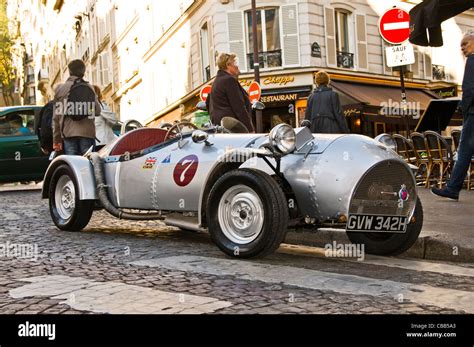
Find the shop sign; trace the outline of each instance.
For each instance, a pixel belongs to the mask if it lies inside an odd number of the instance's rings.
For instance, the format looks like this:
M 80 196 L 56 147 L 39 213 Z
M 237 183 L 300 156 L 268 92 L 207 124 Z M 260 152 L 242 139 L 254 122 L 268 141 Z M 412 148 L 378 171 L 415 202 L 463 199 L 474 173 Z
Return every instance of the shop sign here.
M 456 87 L 447 87 L 449 88 L 445 88 L 434 90 L 432 91 L 435 93 L 441 98 L 445 98 L 456 97 L 457 95 L 457 91 Z
M 262 96 L 261 100 L 263 103 L 267 103 L 286 102 L 290 102 L 295 101 L 299 98 L 297 93 L 291 93 L 293 94 L 288 94 L 272 95 Z
M 261 80 L 262 85 L 265 86 L 287 86 L 287 85 L 295 82 L 295 76 L 289 75 L 284 75 L 282 76 L 272 76 L 266 77 Z M 248 88 L 254 80 L 244 79 L 240 81 L 240 85 L 241 84 L 243 88 Z

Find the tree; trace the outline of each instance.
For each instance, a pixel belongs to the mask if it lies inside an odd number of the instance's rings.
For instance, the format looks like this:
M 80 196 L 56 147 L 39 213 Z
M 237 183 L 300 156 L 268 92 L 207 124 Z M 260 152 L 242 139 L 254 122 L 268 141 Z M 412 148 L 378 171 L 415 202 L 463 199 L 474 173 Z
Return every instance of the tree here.
M 13 105 L 14 101 L 13 96 L 15 87 L 16 71 L 13 64 L 12 53 L 12 48 L 14 44 L 9 31 L 9 22 L 7 14 L 7 0 L 0 0 L 0 81 L 2 89 L 2 93 L 7 106 Z

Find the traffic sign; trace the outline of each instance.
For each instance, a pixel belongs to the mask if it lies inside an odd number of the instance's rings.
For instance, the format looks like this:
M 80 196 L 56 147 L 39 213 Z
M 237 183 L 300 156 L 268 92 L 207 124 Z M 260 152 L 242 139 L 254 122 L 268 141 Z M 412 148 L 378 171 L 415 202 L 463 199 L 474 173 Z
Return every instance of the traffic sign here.
M 404 42 L 409 39 L 410 33 L 410 16 L 408 12 L 402 9 L 398 8 L 392 8 L 384 13 L 381 17 L 379 21 L 379 31 L 383 39 L 389 43 L 394 44 L 400 44 Z
M 250 102 L 253 103 L 259 101 L 261 97 L 261 87 L 259 83 L 255 81 L 251 83 L 251 84 L 248 91 Z
M 212 87 L 211 85 L 207 85 L 203 87 L 200 92 L 200 97 L 201 101 L 206 102 L 207 99 L 210 93 L 211 93 Z
M 412 45 L 408 43 L 403 43 L 405 44 L 393 46 L 386 48 L 387 67 L 395 67 L 414 64 L 415 62 L 415 57 L 414 50 Z

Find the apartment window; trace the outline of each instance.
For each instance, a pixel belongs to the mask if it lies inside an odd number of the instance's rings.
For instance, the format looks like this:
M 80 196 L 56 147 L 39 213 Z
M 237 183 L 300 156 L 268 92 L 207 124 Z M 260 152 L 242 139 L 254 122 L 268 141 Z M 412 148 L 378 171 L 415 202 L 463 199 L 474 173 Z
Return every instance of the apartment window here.
M 257 24 L 257 30 L 259 57 L 260 68 L 270 68 L 282 66 L 282 55 L 280 31 L 279 8 L 266 8 L 257 10 L 257 16 L 256 20 Z M 252 16 L 250 11 L 246 11 L 247 35 L 247 58 L 249 69 L 253 70 L 254 64 L 253 50 L 254 44 L 253 39 Z
M 209 35 L 208 24 L 206 23 L 201 27 L 200 34 L 201 59 L 202 65 L 202 70 L 203 82 L 208 82 L 211 78 L 211 72 L 210 59 L 209 48 L 210 50 L 209 43 Z
M 351 69 L 354 68 L 354 54 L 352 46 L 352 40 L 353 34 L 352 27 L 350 24 L 351 13 L 347 11 L 343 10 L 336 10 L 335 13 L 336 38 L 337 54 L 337 67 L 347 68 Z
M 109 53 L 107 49 L 105 52 L 100 55 L 100 68 L 101 72 L 100 75 L 101 81 L 100 81 L 102 86 L 104 87 L 108 86 L 111 82 L 111 78 L 110 74 L 111 70 L 110 71 L 109 57 Z

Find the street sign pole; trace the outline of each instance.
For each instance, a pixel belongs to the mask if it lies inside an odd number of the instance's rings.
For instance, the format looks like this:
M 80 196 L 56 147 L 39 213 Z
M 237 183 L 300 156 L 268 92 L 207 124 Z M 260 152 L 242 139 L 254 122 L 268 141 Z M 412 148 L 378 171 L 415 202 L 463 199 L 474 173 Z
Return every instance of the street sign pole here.
M 252 22 L 253 46 L 253 54 L 254 68 L 255 78 L 254 78 L 257 83 L 260 83 L 260 74 L 259 55 L 259 51 L 257 29 L 257 21 L 256 4 L 256 0 L 252 0 L 251 5 L 252 6 L 251 11 Z M 263 133 L 263 114 L 261 110 L 256 110 L 256 129 L 257 133 Z
M 410 29 L 409 24 L 410 20 L 410 16 L 408 12 L 394 6 L 394 7 L 386 11 L 380 18 L 378 26 L 380 34 L 385 41 L 395 46 L 390 47 L 386 49 L 387 66 L 392 67 L 400 66 L 400 79 L 402 100 L 401 107 L 408 137 L 410 134 L 410 125 L 408 111 L 408 106 L 406 93 L 404 76 L 405 72 L 405 65 L 409 65 L 415 63 L 415 58 L 412 46 L 403 44 L 408 40 L 410 33 Z
M 406 129 L 407 133 L 407 137 L 409 137 L 411 133 L 408 115 L 408 109 L 406 93 L 404 76 L 405 70 L 404 65 L 400 66 L 400 77 L 401 87 L 402 105 L 401 103 L 402 108 L 403 116 L 405 120 Z

